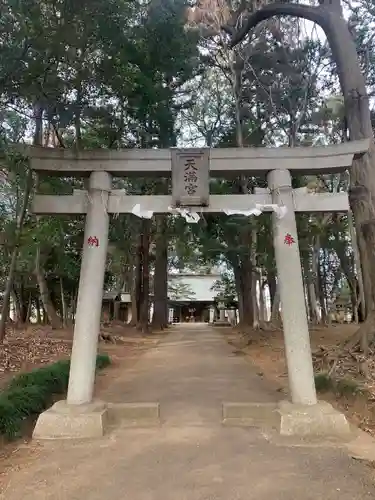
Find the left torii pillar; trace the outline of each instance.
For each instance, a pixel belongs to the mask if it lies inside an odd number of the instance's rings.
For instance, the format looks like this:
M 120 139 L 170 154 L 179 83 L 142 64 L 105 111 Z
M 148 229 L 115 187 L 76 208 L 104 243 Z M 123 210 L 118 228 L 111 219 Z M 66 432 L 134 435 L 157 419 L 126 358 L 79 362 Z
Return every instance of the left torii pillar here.
M 106 263 L 108 243 L 109 218 L 107 210 L 108 201 L 112 183 L 110 175 L 106 172 L 93 172 L 90 177 L 88 195 L 88 202 L 77 306 L 67 400 L 58 402 L 50 409 L 40 415 L 34 431 L 34 437 L 48 439 L 93 437 L 103 435 L 107 412 L 105 403 L 92 401 L 94 387 L 98 338 L 100 330 L 100 324 L 105 267 Z

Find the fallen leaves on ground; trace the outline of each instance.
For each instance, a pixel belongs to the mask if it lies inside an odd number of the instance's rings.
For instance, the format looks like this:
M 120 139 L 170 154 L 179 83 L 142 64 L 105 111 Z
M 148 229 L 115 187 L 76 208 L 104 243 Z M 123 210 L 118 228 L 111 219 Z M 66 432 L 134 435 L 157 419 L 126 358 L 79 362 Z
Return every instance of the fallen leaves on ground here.
M 375 350 L 373 346 L 366 361 L 367 379 L 362 374 L 364 359 L 360 352 L 354 349 L 349 350 L 342 347 L 347 339 L 351 337 L 359 326 L 353 325 L 338 325 L 326 327 L 316 327 L 310 330 L 310 334 L 315 372 L 329 372 L 337 380 L 344 379 L 349 382 L 347 386 L 348 392 L 346 396 L 332 393 L 328 393 L 321 396 L 344 412 L 351 421 L 370 434 L 375 435 Z M 244 331 L 237 329 L 228 335 L 230 343 L 237 348 L 242 349 L 261 370 L 265 377 L 287 389 L 288 385 L 283 334 L 282 330 L 269 332 L 248 329 Z M 350 394 L 351 387 L 367 391 L 365 397 L 355 396 Z M 354 385 L 349 384 L 353 379 Z
M 6 338 L 3 345 L 0 345 L 0 387 L 4 386 L 11 377 L 18 372 L 22 372 L 69 357 L 71 351 L 73 336 L 73 328 L 54 330 L 49 326 L 35 325 L 31 325 L 26 327 L 17 329 L 13 327 L 8 330 Z M 121 323 L 110 323 L 101 326 L 101 345 L 105 346 L 114 345 L 139 345 L 145 338 L 135 329 Z
M 0 349 L 0 384 L 4 377 L 1 374 L 7 375 L 22 371 L 26 371 L 38 366 L 50 363 L 69 356 L 71 349 L 72 342 L 66 338 L 53 338 L 49 329 L 43 329 L 39 327 L 37 328 L 29 328 L 24 331 L 16 331 L 9 333 Z

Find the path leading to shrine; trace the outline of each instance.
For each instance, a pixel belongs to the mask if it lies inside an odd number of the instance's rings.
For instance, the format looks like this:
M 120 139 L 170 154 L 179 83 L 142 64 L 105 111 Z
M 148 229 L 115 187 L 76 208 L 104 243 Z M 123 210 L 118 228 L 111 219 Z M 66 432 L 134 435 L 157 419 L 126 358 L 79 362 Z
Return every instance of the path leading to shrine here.
M 272 441 L 260 429 L 227 427 L 221 425 L 221 406 L 223 401 L 275 402 L 282 396 L 258 375 L 255 369 L 226 342 L 222 331 L 203 325 L 189 324 L 174 329 L 158 344 L 141 357 L 137 362 L 120 373 L 118 378 L 105 390 L 101 387 L 96 396 L 110 402 L 160 402 L 162 423 L 159 427 L 132 428 L 116 427 L 102 439 L 92 441 L 49 443 L 37 447 L 34 443 L 35 455 L 30 464 L 10 474 L 7 487 L 0 497 L 9 500 L 103 500 L 254 500 L 312 500 L 318 498 L 329 500 L 363 500 L 375 497 L 375 484 L 372 470 L 363 463 L 351 459 L 345 451 L 328 446 L 292 446 Z

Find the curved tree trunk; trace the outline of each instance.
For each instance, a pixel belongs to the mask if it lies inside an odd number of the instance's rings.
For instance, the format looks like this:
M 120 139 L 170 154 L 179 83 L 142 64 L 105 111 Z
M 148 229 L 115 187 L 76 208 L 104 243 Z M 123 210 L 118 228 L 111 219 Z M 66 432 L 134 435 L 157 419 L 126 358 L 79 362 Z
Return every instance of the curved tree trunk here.
M 292 16 L 310 20 L 320 25 L 324 31 L 329 42 L 337 69 L 345 104 L 346 117 L 350 140 L 357 140 L 367 138 L 372 138 L 369 152 L 355 160 L 351 172 L 350 203 L 358 233 L 358 245 L 360 253 L 364 282 L 365 299 L 367 308 L 368 322 L 366 335 L 373 332 L 373 326 L 375 292 L 375 265 L 375 146 L 371 121 L 369 103 L 365 82 L 358 59 L 355 44 L 346 21 L 343 16 L 340 0 L 320 0 L 320 4 L 317 8 L 302 4 L 278 3 L 268 5 L 262 8 L 249 17 L 242 28 L 236 33 L 232 27 L 224 27 L 226 31 L 233 35 L 232 46 L 240 42 L 248 32 L 257 26 L 260 22 L 275 16 Z

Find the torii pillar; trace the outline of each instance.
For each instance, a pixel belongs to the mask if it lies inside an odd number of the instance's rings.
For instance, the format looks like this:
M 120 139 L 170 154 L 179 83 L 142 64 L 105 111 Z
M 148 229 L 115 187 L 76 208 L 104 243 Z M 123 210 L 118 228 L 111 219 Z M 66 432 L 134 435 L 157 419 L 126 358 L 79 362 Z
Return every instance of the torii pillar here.
M 72 352 L 67 400 L 58 402 L 50 409 L 40 415 L 33 434 L 34 438 L 41 437 L 45 439 L 64 438 L 89 438 L 103 435 L 107 411 L 105 403 L 93 401 L 93 394 L 95 377 L 98 340 L 100 328 L 105 267 L 107 255 L 109 226 L 108 201 L 112 186 L 111 176 L 106 172 L 92 172 L 89 181 L 87 212 L 84 235 L 82 258 Z
M 96 366 L 96 358 L 102 306 L 104 279 L 108 245 L 109 218 L 107 210 L 109 195 L 112 187 L 111 176 L 106 172 L 93 172 L 90 177 L 89 184 L 89 203 L 85 227 L 83 249 L 75 323 L 68 392 L 67 397 L 67 403 L 71 405 L 79 405 L 91 403 L 93 394 Z
M 280 290 L 281 308 L 284 333 L 284 339 L 291 397 L 293 404 L 315 405 L 317 401 L 314 379 L 308 322 L 306 310 L 304 288 L 302 274 L 296 222 L 294 207 L 291 175 L 288 170 L 273 170 L 268 175 L 268 183 L 273 203 L 287 207 L 285 214 L 281 219 L 274 213 L 272 214 L 273 236 L 277 271 L 278 283 Z

